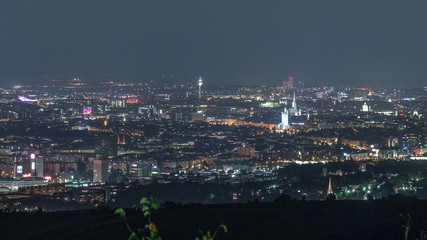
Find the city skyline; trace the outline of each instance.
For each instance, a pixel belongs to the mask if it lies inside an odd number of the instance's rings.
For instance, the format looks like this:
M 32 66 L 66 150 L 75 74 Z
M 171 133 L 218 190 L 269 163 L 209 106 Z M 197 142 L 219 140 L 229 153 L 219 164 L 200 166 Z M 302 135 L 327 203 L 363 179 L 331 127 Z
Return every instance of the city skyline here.
M 426 88 L 340 88 L 332 86 L 306 87 L 291 75 L 278 86 L 205 87 L 205 77 L 182 84 L 139 83 L 110 81 L 95 84 L 87 80 L 78 78 L 50 81 L 43 84 L 17 86 L 0 89 L 0 216 L 10 217 L 15 230 L 21 213 L 29 217 L 22 221 L 32 226 L 32 218 L 57 217 L 66 211 L 67 216 L 88 212 L 95 219 L 101 216 L 98 210 L 114 219 L 118 209 L 126 212 L 138 202 L 155 201 L 160 210 L 152 211 L 154 215 L 174 209 L 186 215 L 190 212 L 199 213 L 196 206 L 217 209 L 226 205 L 235 211 L 244 211 L 237 222 L 221 217 L 232 232 L 229 239 L 242 239 L 241 233 L 252 237 L 251 232 L 237 230 L 250 224 L 240 222 L 256 219 L 255 205 L 265 207 L 268 211 L 256 207 L 263 216 L 273 208 L 278 208 L 268 220 L 280 225 L 291 221 L 277 221 L 277 216 L 292 209 L 305 221 L 315 219 L 301 210 L 323 211 L 325 207 L 350 209 L 347 219 L 357 219 L 357 213 L 353 211 L 359 204 L 368 207 L 367 213 L 380 217 L 382 224 L 396 218 L 400 210 L 393 207 L 395 199 L 423 204 L 427 198 L 427 93 Z M 22 233 L 36 238 L 57 237 L 69 232 L 53 233 L 50 227 L 37 225 Z M 102 221 L 83 225 L 92 226 L 92 230 L 75 227 L 80 233 L 63 239 L 84 239 L 83 235 L 99 233 L 98 225 Z M 391 217 L 385 219 L 377 211 L 386 206 Z M 129 233 L 115 232 L 106 239 L 116 239 Z M 168 236 L 169 229 L 159 221 L 162 231 L 160 236 Z M 275 238 L 289 233 L 275 230 L 275 226 L 271 231 Z M 67 218 L 62 226 L 71 227 L 75 222 Z M 340 227 L 346 225 L 332 217 L 327 223 L 338 222 Z M 425 208 L 413 208 L 412 216 L 420 211 Z M 399 236 L 399 231 L 391 231 L 389 236 Z M 327 213 L 316 212 L 317 217 L 325 217 Z M 326 233 L 340 235 L 334 228 Z M 382 231 L 370 231 L 370 235 L 379 235 Z M 168 218 L 174 226 L 177 218 Z M 311 232 L 307 234 L 318 239 L 318 235 Z M 400 226 L 396 221 L 389 229 Z
M 220 240 L 233 239 L 427 239 L 427 32 L 427 1 L 369 0 L 180 0 L 1 0 L 0 5 L 0 202 L 1 236 L 5 239 L 131 239 L 136 240 L 187 239 Z

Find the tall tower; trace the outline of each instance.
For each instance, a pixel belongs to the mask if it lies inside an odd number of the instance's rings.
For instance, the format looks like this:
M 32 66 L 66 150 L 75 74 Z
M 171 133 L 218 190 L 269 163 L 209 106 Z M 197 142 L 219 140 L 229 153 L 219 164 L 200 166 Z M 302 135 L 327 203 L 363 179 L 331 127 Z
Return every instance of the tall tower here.
M 198 81 L 198 85 L 199 89 L 198 91 L 199 97 L 199 101 L 201 98 L 201 88 L 203 84 L 203 81 L 201 77 L 200 77 Z

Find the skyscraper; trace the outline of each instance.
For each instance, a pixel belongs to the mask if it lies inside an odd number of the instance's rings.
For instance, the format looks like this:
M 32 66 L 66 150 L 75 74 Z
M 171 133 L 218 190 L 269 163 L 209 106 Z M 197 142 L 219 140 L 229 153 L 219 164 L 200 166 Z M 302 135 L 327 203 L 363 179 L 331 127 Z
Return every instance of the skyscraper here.
M 292 76 L 288 76 L 288 87 L 289 89 L 293 89 L 294 87 L 294 82 L 293 84 L 294 80 L 293 82 L 294 77 Z
M 288 91 L 294 88 L 294 77 L 292 76 L 288 76 L 288 80 L 287 81 L 283 81 L 283 87 L 285 91 Z
M 103 182 L 107 181 L 108 177 L 108 161 L 106 160 L 98 159 L 93 161 L 93 182 Z
M 39 177 L 43 177 L 44 175 L 44 161 L 43 156 L 38 156 L 35 161 L 36 169 L 36 176 Z
M 31 171 L 31 175 L 34 176 L 39 177 L 43 177 L 44 173 L 44 163 L 43 156 L 36 156 L 35 154 L 31 154 L 30 157 Z

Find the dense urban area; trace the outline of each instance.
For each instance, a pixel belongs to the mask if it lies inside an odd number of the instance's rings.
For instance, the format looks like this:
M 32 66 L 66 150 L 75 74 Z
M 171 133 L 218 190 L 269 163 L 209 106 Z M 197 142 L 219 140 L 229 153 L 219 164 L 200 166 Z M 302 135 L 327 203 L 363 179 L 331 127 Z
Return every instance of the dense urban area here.
M 424 117 L 427 112 L 427 89 L 421 88 L 404 89 L 338 88 L 331 86 L 306 87 L 303 83 L 291 76 L 277 86 L 206 86 L 202 78 L 180 83 L 155 83 L 95 82 L 77 78 L 50 81 L 41 85 L 33 84 L 0 89 L 0 211 L 56 211 L 94 208 L 103 206 L 116 207 L 129 207 L 138 202 L 141 197 L 156 196 L 160 202 L 191 203 L 227 203 L 268 202 L 286 200 L 323 200 L 328 198 L 339 200 L 364 200 L 390 198 L 401 195 L 417 198 L 427 198 L 427 122 Z

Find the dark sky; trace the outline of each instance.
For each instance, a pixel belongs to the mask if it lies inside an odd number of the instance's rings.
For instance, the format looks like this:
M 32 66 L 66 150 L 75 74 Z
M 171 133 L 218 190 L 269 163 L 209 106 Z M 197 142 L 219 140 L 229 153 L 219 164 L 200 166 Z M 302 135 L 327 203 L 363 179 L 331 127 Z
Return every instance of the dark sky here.
M 366 86 L 419 86 L 427 84 L 427 0 L 292 0 L 142 0 L 0 0 L 0 85 L 19 83 L 34 79 L 51 78 L 60 74 L 68 76 L 76 75 L 101 80 L 104 76 L 135 81 L 157 80 L 163 75 L 173 74 L 179 80 L 191 79 L 201 75 L 208 81 L 227 84 L 278 84 L 290 75 L 309 84 L 329 83 L 343 85 Z

